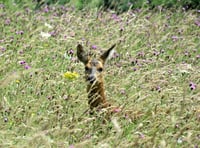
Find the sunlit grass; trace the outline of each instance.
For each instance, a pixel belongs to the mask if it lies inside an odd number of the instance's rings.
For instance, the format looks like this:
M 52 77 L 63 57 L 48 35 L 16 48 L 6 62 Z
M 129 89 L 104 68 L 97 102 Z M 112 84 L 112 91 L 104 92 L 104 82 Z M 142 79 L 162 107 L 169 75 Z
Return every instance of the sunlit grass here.
M 200 30 L 197 22 L 199 13 L 194 10 L 186 12 L 173 12 L 169 10 L 162 12 L 153 12 L 145 10 L 127 12 L 118 16 L 112 12 L 99 12 L 95 10 L 85 11 L 77 11 L 69 7 L 57 7 L 45 8 L 40 11 L 35 12 L 29 9 L 21 9 L 15 11 L 2 7 L 0 11 L 1 18 L 0 23 L 1 27 L 0 46 L 0 95 L 1 99 L 0 106 L 1 115 L 0 126 L 0 147 L 7 147 L 92 147 L 139 147 L 192 147 L 199 146 L 200 140 L 200 110 L 200 44 L 199 40 Z M 106 65 L 105 80 L 106 94 L 109 102 L 116 106 L 124 107 L 121 112 L 113 116 L 112 120 L 105 123 L 102 115 L 95 117 L 87 114 L 88 106 L 87 102 L 86 85 L 83 77 L 84 73 L 84 66 L 76 59 L 76 47 L 78 43 L 83 44 L 87 51 L 93 54 L 100 54 L 104 49 L 108 49 L 112 44 L 117 43 L 116 52 Z

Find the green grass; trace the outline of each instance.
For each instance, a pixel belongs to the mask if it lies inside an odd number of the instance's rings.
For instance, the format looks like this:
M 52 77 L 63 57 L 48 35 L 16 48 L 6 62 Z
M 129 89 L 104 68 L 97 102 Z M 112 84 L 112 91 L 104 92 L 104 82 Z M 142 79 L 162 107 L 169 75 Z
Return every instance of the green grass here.
M 194 147 L 200 146 L 200 46 L 199 38 L 200 32 L 199 26 L 194 22 L 199 21 L 198 13 L 194 10 L 186 12 L 167 10 L 163 12 L 156 12 L 144 10 L 124 13 L 118 17 L 110 12 L 99 12 L 95 10 L 85 11 L 77 11 L 69 7 L 56 7 L 35 12 L 27 9 L 19 9 L 13 10 L 5 8 L 0 9 L 1 42 L 0 49 L 0 113 L 0 147 L 164 147 Z M 116 52 L 118 56 L 114 56 L 106 65 L 105 80 L 106 93 L 108 100 L 116 106 L 125 106 L 120 113 L 113 115 L 112 120 L 103 124 L 103 114 L 96 117 L 83 113 L 88 109 L 86 89 L 86 84 L 83 77 L 84 73 L 84 66 L 76 59 L 76 45 L 81 42 L 87 50 L 98 55 L 103 50 L 109 48 L 112 44 L 117 43 Z M 76 72 L 80 75 L 77 79 L 68 80 L 62 76 L 66 71 Z M 53 34 L 49 37 L 42 37 L 41 32 Z M 98 49 L 91 49 L 92 45 L 96 45 Z M 48 27 L 45 23 L 53 26 Z

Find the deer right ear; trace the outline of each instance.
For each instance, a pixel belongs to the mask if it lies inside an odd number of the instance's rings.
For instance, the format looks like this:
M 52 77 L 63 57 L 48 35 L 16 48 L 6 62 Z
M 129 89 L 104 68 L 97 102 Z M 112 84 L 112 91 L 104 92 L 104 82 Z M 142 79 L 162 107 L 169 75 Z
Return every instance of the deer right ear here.
M 77 49 L 77 56 L 79 60 L 85 64 L 87 63 L 89 58 L 88 57 L 84 50 L 83 51 L 83 46 L 80 44 L 78 44 Z
M 112 52 L 114 47 L 117 45 L 115 44 L 111 47 L 100 56 L 100 58 L 103 62 L 104 64 L 109 57 L 110 56 L 111 56 L 113 52 Z

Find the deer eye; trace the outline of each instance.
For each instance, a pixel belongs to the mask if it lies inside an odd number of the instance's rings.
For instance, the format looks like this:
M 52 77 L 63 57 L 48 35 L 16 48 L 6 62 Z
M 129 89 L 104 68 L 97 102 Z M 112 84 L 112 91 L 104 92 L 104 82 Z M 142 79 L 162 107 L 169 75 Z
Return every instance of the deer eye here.
M 98 68 L 98 71 L 101 72 L 103 71 L 103 68 Z
M 85 67 L 85 71 L 89 71 L 89 67 Z

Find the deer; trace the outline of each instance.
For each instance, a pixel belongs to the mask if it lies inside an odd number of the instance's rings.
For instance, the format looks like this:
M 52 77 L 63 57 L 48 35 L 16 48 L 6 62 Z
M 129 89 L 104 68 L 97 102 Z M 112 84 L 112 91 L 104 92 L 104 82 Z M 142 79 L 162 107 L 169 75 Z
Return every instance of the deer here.
M 98 111 L 102 109 L 106 109 L 105 120 L 103 120 L 103 122 L 111 119 L 111 115 L 116 114 L 118 115 L 129 116 L 131 120 L 135 120 L 135 118 L 139 118 L 144 115 L 143 114 L 142 112 L 134 112 L 131 110 L 123 110 L 125 105 L 118 107 L 114 106 L 110 103 L 107 101 L 105 93 L 104 82 L 104 71 L 106 62 L 112 54 L 116 45 L 116 44 L 113 45 L 101 55 L 97 58 L 93 58 L 86 53 L 81 44 L 77 44 L 77 56 L 80 61 L 84 64 L 85 68 L 85 79 L 87 83 L 87 87 L 88 101 L 90 112 L 88 113 L 93 114 L 95 108 L 97 112 Z
M 87 87 L 88 101 L 89 107 L 91 112 L 90 113 L 95 109 L 97 110 L 105 108 L 107 108 L 112 105 L 111 104 L 107 102 L 105 93 L 104 82 L 104 67 L 106 62 L 113 52 L 115 50 L 113 50 L 116 45 L 116 44 L 113 45 L 101 55 L 97 58 L 93 58 L 86 53 L 81 44 L 78 44 L 77 47 L 77 56 L 79 60 L 80 61 L 84 64 L 85 68 L 85 76 L 84 76 L 87 83 Z

